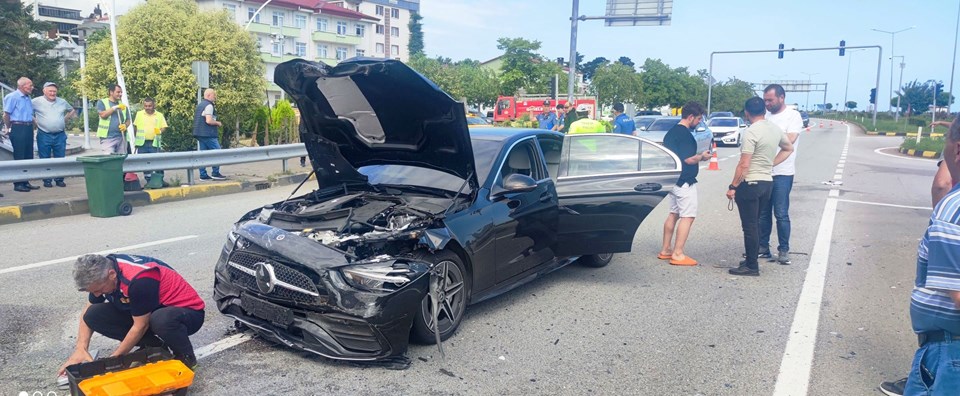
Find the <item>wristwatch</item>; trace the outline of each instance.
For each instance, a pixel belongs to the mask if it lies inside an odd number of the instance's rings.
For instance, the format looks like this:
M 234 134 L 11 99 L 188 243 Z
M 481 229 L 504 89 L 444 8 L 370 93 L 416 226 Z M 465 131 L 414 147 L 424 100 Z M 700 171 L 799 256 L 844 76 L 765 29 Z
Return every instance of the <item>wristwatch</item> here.
M 731 184 L 728 187 L 729 190 L 736 190 L 737 188 L 738 187 Z

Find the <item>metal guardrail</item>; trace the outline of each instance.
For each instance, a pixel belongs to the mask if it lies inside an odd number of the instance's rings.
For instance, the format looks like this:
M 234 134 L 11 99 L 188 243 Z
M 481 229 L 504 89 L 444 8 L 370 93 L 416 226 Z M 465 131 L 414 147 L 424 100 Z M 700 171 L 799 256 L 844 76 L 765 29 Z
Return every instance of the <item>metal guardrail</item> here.
M 123 166 L 124 172 L 137 172 L 182 169 L 189 169 L 187 183 L 192 184 L 193 169 L 203 167 L 275 160 L 284 160 L 283 170 L 286 171 L 286 159 L 308 155 L 305 146 L 301 143 L 258 147 L 200 151 L 142 154 L 133 154 L 126 157 Z M 75 158 L 57 158 L 55 159 L 38 159 L 0 162 L 0 182 L 12 182 L 50 178 L 84 176 L 83 164 Z

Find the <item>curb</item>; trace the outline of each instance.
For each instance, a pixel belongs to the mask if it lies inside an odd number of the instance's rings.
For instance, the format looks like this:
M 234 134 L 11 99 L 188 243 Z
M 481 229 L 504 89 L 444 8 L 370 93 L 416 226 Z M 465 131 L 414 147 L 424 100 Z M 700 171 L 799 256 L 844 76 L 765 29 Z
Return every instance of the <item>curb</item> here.
M 136 207 L 141 206 L 199 198 L 262 190 L 270 188 L 302 183 L 309 173 L 278 176 L 276 181 L 244 182 L 236 181 L 183 186 L 152 190 L 146 190 L 124 193 L 124 200 Z M 89 213 L 88 199 L 84 198 L 71 199 L 71 200 L 18 205 L 0 206 L 0 225 Z
M 913 149 L 906 149 L 900 148 L 898 151 L 902 154 L 918 157 L 929 158 L 933 159 L 934 158 L 938 158 L 941 154 L 940 152 L 930 151 L 920 151 Z
M 916 137 L 918 133 L 912 132 L 872 132 L 868 131 L 865 135 L 876 136 L 890 136 L 911 137 Z M 945 135 L 942 133 L 935 133 L 931 134 L 924 135 L 930 137 L 942 137 Z

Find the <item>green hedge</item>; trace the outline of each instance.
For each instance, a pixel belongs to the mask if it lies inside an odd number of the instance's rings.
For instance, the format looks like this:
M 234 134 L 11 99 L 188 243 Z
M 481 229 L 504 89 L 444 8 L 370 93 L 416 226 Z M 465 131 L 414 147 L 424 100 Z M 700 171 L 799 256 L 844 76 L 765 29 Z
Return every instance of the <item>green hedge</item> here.
M 936 138 L 922 137 L 918 143 L 916 139 L 917 138 L 907 137 L 900 146 L 901 149 L 910 150 L 927 151 L 942 152 L 945 142 L 944 138 L 940 137 Z

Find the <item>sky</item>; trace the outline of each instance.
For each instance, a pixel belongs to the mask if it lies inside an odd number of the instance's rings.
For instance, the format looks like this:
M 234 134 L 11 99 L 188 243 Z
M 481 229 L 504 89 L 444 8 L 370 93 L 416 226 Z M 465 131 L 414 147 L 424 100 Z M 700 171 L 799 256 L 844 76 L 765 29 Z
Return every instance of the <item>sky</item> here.
M 626 55 L 639 65 L 647 58 L 658 58 L 673 67 L 687 67 L 692 71 L 708 69 L 711 52 L 741 50 L 776 49 L 781 42 L 788 48 L 836 47 L 844 39 L 847 46 L 881 45 L 883 50 L 880 74 L 879 110 L 887 110 L 890 85 L 891 35 L 870 30 L 897 31 L 915 26 L 910 30 L 895 35 L 895 55 L 905 57 L 903 82 L 941 80 L 949 91 L 960 0 L 844 0 L 822 1 L 674 0 L 671 26 L 653 27 L 605 27 L 600 20 L 582 21 L 578 24 L 578 50 L 587 61 L 599 56 L 612 60 Z M 496 41 L 500 37 L 521 37 L 542 42 L 541 54 L 549 59 L 569 58 L 572 0 L 421 0 L 426 53 L 430 56 L 443 56 L 457 60 L 467 58 L 484 61 L 500 55 Z M 848 50 L 843 58 L 835 51 L 785 53 L 784 59 L 777 59 L 776 53 L 714 55 L 714 78 L 720 82 L 732 77 L 756 83 L 771 80 L 810 80 L 815 83 L 827 83 L 827 103 L 843 103 L 848 64 L 850 68 L 848 100 L 856 101 L 861 111 L 869 106 L 869 92 L 877 79 L 877 49 L 859 51 Z M 599 16 L 604 15 L 606 0 L 581 0 L 579 15 Z M 787 102 L 806 106 L 807 93 L 787 93 Z M 823 101 L 823 92 L 809 93 L 810 107 Z M 896 58 L 893 86 L 898 86 L 900 75 L 900 58 Z M 960 91 L 960 73 L 958 69 L 953 88 Z

